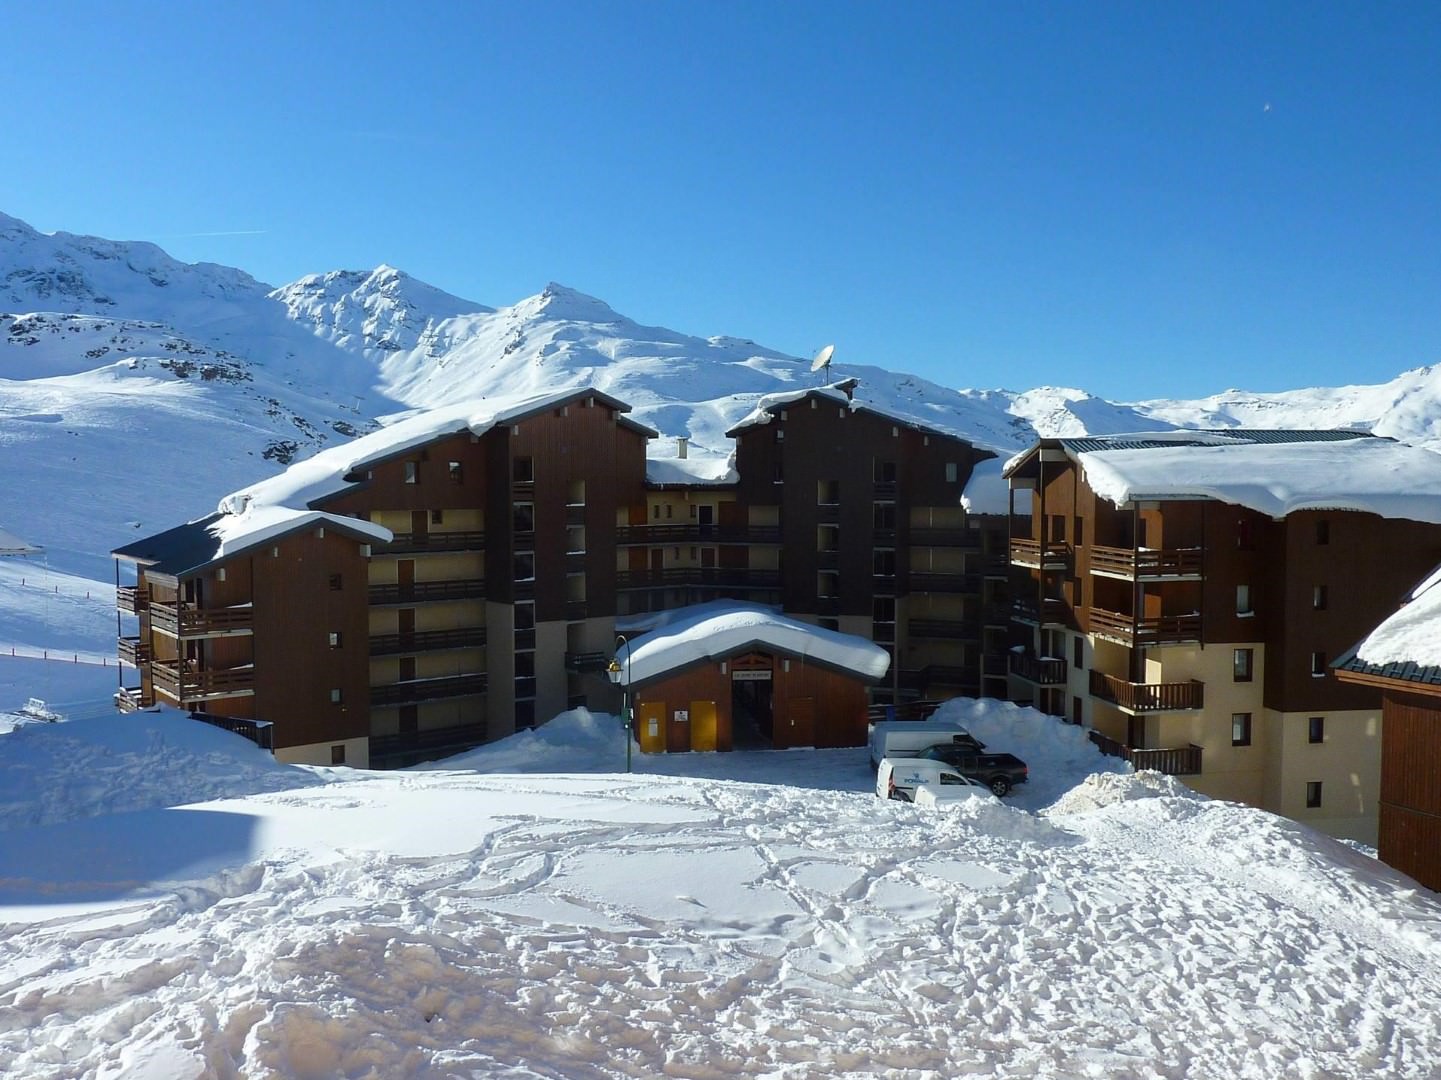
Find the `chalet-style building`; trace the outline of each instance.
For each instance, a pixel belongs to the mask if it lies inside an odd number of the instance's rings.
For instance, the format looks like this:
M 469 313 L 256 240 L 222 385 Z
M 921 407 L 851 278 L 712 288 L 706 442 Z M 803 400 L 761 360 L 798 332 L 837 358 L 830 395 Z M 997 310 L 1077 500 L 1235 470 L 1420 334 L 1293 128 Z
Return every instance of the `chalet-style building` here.
M 860 746 L 867 740 L 867 687 L 883 678 L 891 663 L 888 651 L 866 639 L 821 628 L 755 605 L 718 601 L 664 613 L 653 625 L 642 620 L 627 620 L 627 630 L 643 630 L 619 649 L 616 658 L 630 692 L 638 744 L 645 752 L 719 750 L 758 745 L 776 748 Z
M 994 693 L 1004 657 L 1004 518 L 968 515 L 960 503 L 975 462 L 990 455 L 951 435 L 875 409 L 845 383 L 768 399 L 736 428 L 734 466 L 714 476 L 678 457 L 647 462 L 646 446 L 656 433 L 626 417 L 629 406 L 592 388 L 463 404 L 422 413 L 322 453 L 222 500 L 216 513 L 116 550 L 121 658 L 139 670 L 139 682 L 116 695 L 122 709 L 168 704 L 252 735 L 288 762 L 393 766 L 442 755 L 533 725 L 579 703 L 614 709 L 620 697 L 602 673 L 614 650 L 616 618 L 725 597 L 780 606 L 797 619 L 879 641 L 898 661 L 878 695 L 979 693 L 988 662 Z M 135 583 L 122 582 L 121 567 L 134 567 Z
M 1440 566 L 1411 593 L 1408 602 L 1332 665 L 1340 681 L 1379 689 L 1382 696 L 1382 734 L 1377 852 L 1382 860 L 1433 890 L 1441 891 L 1441 570 Z
M 1441 455 L 1353 432 L 1230 430 L 1042 440 L 1008 464 L 1014 512 L 1010 547 L 1017 637 L 1010 660 L 1012 697 L 1091 728 L 1098 743 L 1137 765 L 1179 775 L 1199 791 L 1280 812 L 1336 835 L 1375 843 L 1379 777 L 1381 696 L 1374 686 L 1338 683 L 1329 664 L 1388 613 L 1421 575 L 1441 559 Z

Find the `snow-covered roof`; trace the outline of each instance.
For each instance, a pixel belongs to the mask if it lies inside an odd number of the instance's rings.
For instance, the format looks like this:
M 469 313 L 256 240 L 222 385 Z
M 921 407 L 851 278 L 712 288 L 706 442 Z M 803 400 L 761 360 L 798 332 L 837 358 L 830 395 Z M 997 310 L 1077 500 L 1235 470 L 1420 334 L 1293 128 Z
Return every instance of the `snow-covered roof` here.
M 975 464 L 961 497 L 961 505 L 969 514 L 1005 515 L 1010 512 L 1010 493 L 1009 484 L 1002 473 L 1005 462 L 999 458 L 990 458 Z
M 307 528 L 329 527 L 362 542 L 388 543 L 394 535 L 384 527 L 364 520 L 321 512 L 250 504 L 244 513 L 234 515 L 214 514 L 148 537 L 114 551 L 113 555 L 145 565 L 149 572 L 178 577 L 261 544 Z
M 863 384 L 853 378 L 827 385 L 764 395 L 758 399 L 754 408 L 726 432 L 730 438 L 749 428 L 771 423 L 779 411 L 788 406 L 813 397 L 829 400 L 853 412 L 873 414 L 891 423 L 924 432 L 969 443 L 971 438 L 947 423 L 945 414 L 938 411 L 935 420 L 921 415 L 932 407 L 919 401 L 916 413 L 900 408 L 893 402 L 884 405 L 868 395 Z
M 1356 647 L 1336 661 L 1335 666 L 1341 670 L 1411 682 L 1441 685 L 1441 566 L 1437 568 L 1411 592 L 1407 602 L 1378 626 Z
M 1420 448 L 1352 431 L 1244 431 L 1164 432 L 1057 440 L 1044 445 L 1059 446 L 1077 463 L 1096 495 L 1118 506 L 1145 500 L 1209 499 L 1250 508 L 1278 520 L 1299 510 L 1346 510 L 1373 513 L 1383 517 L 1441 523 L 1441 455 Z M 1005 473 L 1011 476 L 1034 455 L 1040 444 L 1006 464 Z
M 824 629 L 786 616 L 769 607 L 732 601 L 716 601 L 664 613 L 665 618 L 655 620 L 654 628 L 631 640 L 616 655 L 633 684 L 649 681 L 680 668 L 728 656 L 752 645 L 768 646 L 786 654 L 807 658 L 822 664 L 850 671 L 870 680 L 878 680 L 887 672 L 891 658 L 883 648 L 861 637 Z
M 533 414 L 579 398 L 590 396 L 621 412 L 629 411 L 629 405 L 593 389 L 571 387 L 546 393 L 474 399 L 405 416 L 378 431 L 328 449 L 289 467 L 285 472 L 232 493 L 221 500 L 217 509 L 224 514 L 236 514 L 251 506 L 283 506 L 297 510 L 308 509 L 316 502 L 351 486 L 346 477 L 382 461 L 450 435 L 465 433 L 481 435 L 497 426 L 513 423 Z M 636 429 L 652 437 L 656 432 L 627 420 Z
M 726 486 L 737 484 L 739 475 L 733 454 L 728 457 L 713 456 L 680 458 L 676 457 L 660 458 L 648 457 L 646 461 L 646 482 L 651 485 Z
M 20 556 L 43 553 L 44 548 L 34 545 L 0 527 L 0 556 Z

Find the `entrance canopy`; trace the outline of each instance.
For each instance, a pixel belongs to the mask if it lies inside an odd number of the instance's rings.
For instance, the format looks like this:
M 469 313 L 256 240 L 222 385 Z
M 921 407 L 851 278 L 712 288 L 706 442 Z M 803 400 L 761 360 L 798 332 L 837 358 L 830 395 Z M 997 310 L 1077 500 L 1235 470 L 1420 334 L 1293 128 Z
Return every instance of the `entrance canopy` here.
M 652 623 L 643 615 L 630 624 L 642 632 L 619 651 L 617 658 L 631 686 L 646 683 L 687 667 L 724 658 L 755 649 L 768 649 L 853 674 L 867 681 L 879 681 L 889 669 L 890 658 L 885 649 L 861 637 L 825 629 L 786 616 L 769 607 L 732 601 L 716 601 L 658 614 Z
M 0 556 L 22 556 L 40 554 L 44 551 L 43 547 L 29 543 L 0 527 Z

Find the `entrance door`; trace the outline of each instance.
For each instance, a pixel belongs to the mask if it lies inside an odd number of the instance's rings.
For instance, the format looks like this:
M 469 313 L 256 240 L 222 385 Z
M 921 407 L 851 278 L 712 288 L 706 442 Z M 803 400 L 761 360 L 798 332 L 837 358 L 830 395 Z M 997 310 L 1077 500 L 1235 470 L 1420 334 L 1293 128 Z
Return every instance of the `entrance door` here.
M 650 552 L 651 569 L 657 571 L 663 570 L 664 565 L 664 548 L 652 548 Z
M 698 505 L 697 510 L 697 518 L 701 536 L 709 536 L 713 531 L 715 510 L 711 505 Z
M 666 751 L 666 707 L 664 702 L 643 702 L 639 707 L 636 722 L 636 735 L 641 751 L 645 753 L 658 753 Z
M 785 731 L 787 747 L 807 747 L 815 745 L 814 729 L 815 725 L 815 699 L 810 697 L 792 699 L 787 703 Z
M 397 565 L 398 592 L 401 599 L 413 599 L 415 582 L 415 560 L 398 560 Z
M 666 734 L 666 747 L 668 753 L 681 753 L 688 752 L 691 748 L 691 741 L 689 715 L 688 708 L 673 709 L 668 719 Z
M 717 747 L 717 703 L 713 701 L 692 701 L 689 706 L 690 724 L 690 749 L 694 751 L 715 751 Z
M 413 542 L 417 545 L 423 545 L 427 542 L 428 532 L 428 513 L 424 511 L 411 511 L 411 530 Z
M 415 609 L 402 608 L 398 612 L 398 632 L 402 649 L 413 648 L 415 631 Z
M 416 657 L 401 657 L 399 660 L 399 676 L 398 681 L 403 682 L 408 682 L 416 680 Z

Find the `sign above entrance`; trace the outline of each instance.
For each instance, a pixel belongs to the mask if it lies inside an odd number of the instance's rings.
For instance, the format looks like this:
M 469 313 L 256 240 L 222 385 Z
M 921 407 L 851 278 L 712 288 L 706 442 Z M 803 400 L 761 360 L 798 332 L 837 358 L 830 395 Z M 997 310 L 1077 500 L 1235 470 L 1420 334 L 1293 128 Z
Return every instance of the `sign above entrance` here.
M 732 675 L 732 681 L 772 681 L 772 671 L 768 670 L 733 670 Z

